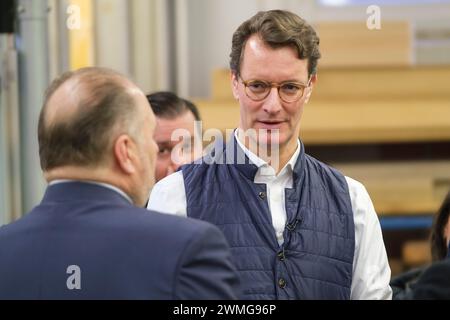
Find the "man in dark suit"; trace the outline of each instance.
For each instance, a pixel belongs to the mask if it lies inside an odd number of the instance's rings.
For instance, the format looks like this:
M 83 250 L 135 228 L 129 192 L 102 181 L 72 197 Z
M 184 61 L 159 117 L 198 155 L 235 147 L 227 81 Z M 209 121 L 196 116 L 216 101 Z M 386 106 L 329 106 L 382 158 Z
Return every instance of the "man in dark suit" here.
M 408 291 L 403 294 L 396 297 L 397 300 L 450 300 L 450 259 L 448 258 L 434 263 L 425 270 L 420 276 L 416 283 L 412 284 Z
M 155 126 L 155 118 L 144 94 L 130 81 L 113 71 L 101 68 L 86 68 L 65 74 L 53 82 L 47 91 L 39 122 L 38 134 L 41 165 L 49 185 L 41 203 L 20 220 L 0 228 L 0 299 L 231 299 L 236 297 L 237 280 L 225 239 L 217 228 L 207 223 L 164 215 L 141 208 L 146 203 L 149 192 L 154 183 L 154 169 L 157 147 L 152 137 Z

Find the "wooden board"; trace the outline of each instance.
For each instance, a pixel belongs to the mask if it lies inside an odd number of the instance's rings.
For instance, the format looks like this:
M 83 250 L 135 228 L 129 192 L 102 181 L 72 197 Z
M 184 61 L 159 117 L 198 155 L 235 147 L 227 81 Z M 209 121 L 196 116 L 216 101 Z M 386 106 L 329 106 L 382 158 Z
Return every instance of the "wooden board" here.
M 360 100 L 375 99 L 450 99 L 450 66 L 404 67 L 380 67 L 374 68 L 368 67 L 362 68 L 324 68 L 319 65 L 318 80 L 312 96 L 313 100 L 343 100 L 347 101 L 356 99 Z M 230 81 L 230 71 L 227 69 L 218 69 L 213 71 L 212 96 L 212 100 L 233 100 Z
M 307 105 L 303 115 L 300 135 L 305 143 L 316 144 L 340 144 L 394 142 L 422 141 L 450 141 L 450 100 L 382 101 L 334 102 L 313 101 Z M 204 121 L 204 129 L 217 128 L 223 131 L 237 127 L 239 123 L 239 104 L 235 101 L 195 100 Z
M 420 162 L 408 161 L 390 163 L 338 164 L 333 166 L 339 170 L 344 174 L 364 184 L 370 195 L 378 215 L 435 213 L 437 211 L 450 188 L 450 161 L 426 161 Z
M 212 99 L 217 100 L 233 100 L 233 97 L 231 83 L 231 71 L 228 69 L 217 69 L 212 72 Z
M 391 22 L 383 20 L 381 29 L 369 30 L 366 25 L 366 21 L 344 22 L 322 22 L 317 24 L 315 28 L 320 38 L 320 49 L 323 56 L 319 63 L 323 66 L 339 67 L 358 66 L 403 66 L 412 65 L 413 61 L 413 36 L 412 29 L 409 22 Z
M 318 81 L 312 96 L 313 100 L 366 100 L 371 99 L 378 100 L 389 99 L 393 100 L 436 99 L 448 99 L 450 102 L 450 66 L 432 66 L 434 67 L 394 68 L 353 68 L 341 69 L 337 68 L 329 69 L 323 68 L 318 71 Z

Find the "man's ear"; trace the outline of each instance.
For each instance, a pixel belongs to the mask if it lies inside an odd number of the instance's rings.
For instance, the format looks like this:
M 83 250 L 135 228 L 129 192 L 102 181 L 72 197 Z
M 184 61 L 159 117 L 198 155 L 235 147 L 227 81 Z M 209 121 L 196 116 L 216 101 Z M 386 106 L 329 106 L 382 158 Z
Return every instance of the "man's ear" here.
M 306 90 L 306 94 L 305 103 L 308 103 L 312 93 L 314 87 L 318 79 L 317 74 L 313 74 L 315 75 L 312 75 L 310 81 L 310 85 Z
M 131 174 L 136 172 L 135 161 L 136 161 L 135 144 L 133 140 L 127 135 L 123 134 L 123 135 L 119 136 L 114 143 L 113 149 L 114 153 L 115 159 L 119 167 L 127 174 Z
M 233 95 L 236 100 L 239 100 L 238 81 L 238 76 L 233 72 L 231 72 L 231 82 Z

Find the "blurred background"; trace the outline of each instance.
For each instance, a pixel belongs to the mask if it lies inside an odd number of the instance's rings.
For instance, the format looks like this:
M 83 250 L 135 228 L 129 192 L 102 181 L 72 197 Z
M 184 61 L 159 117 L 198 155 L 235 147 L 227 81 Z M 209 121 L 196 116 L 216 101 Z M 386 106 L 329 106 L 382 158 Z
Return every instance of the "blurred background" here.
M 433 217 L 450 187 L 450 1 L 361 0 L 16 0 L 1 0 L 0 8 L 0 225 L 13 221 L 29 210 L 41 200 L 45 186 L 39 163 L 37 141 L 37 122 L 44 91 L 52 79 L 64 71 L 92 65 L 114 68 L 132 79 L 147 93 L 160 90 L 170 90 L 193 101 L 198 105 L 204 121 L 203 128 L 231 129 L 237 126 L 239 108 L 231 93 L 228 65 L 232 34 L 239 24 L 261 10 L 286 9 L 295 12 L 314 25 L 321 39 L 322 58 L 319 62 L 318 83 L 302 119 L 301 135 L 308 153 L 362 182 L 369 191 L 380 219 L 393 274 L 427 263 L 431 260 L 428 239 Z

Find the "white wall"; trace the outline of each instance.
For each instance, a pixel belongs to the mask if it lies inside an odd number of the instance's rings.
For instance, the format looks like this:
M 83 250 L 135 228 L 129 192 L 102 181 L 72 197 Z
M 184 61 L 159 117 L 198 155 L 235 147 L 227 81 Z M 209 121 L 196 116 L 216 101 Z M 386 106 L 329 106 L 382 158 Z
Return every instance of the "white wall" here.
M 173 21 L 167 21 L 167 0 L 96 0 L 94 9 L 95 15 L 95 65 L 112 68 L 126 75 L 135 81 L 146 93 L 159 90 L 169 89 L 171 80 L 169 65 L 173 63 L 169 58 L 169 41 L 168 26 Z
M 255 0 L 218 0 L 214 1 L 206 0 L 189 0 L 188 12 L 189 44 L 188 54 L 189 60 L 189 64 L 187 65 L 189 77 L 189 96 L 194 97 L 207 97 L 210 91 L 211 75 L 211 69 L 222 67 L 228 67 L 228 57 L 230 52 L 232 35 L 237 26 L 256 12 L 263 9 L 263 1 Z
M 96 33 L 95 38 L 96 66 L 112 68 L 126 75 L 131 75 L 131 42 L 129 16 L 129 8 L 127 0 L 94 0 L 95 8 L 95 27 Z
M 0 92 L 0 226 L 15 220 L 22 214 L 22 208 L 21 168 L 19 118 L 18 83 L 18 68 L 17 53 L 14 47 L 14 35 L 0 34 L 0 77 L 1 81 Z

